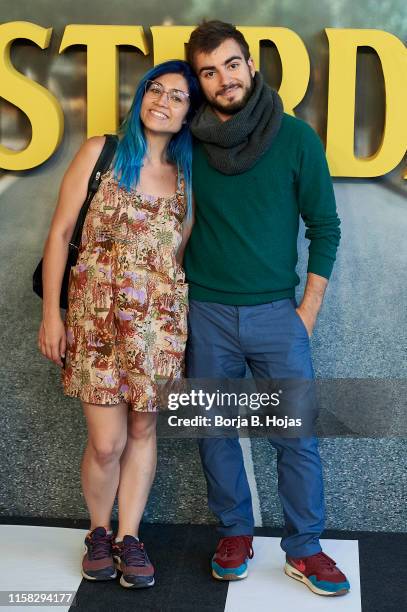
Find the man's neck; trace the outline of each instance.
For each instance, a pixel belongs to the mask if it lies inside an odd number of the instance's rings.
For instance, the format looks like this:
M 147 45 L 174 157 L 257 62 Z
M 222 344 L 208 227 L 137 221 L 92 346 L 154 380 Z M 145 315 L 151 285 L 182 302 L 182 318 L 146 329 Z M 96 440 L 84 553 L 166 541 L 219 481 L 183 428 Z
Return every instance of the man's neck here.
M 223 113 L 217 109 L 212 107 L 211 108 L 213 113 L 218 117 L 220 121 L 224 122 L 230 119 L 232 115 L 227 114 Z

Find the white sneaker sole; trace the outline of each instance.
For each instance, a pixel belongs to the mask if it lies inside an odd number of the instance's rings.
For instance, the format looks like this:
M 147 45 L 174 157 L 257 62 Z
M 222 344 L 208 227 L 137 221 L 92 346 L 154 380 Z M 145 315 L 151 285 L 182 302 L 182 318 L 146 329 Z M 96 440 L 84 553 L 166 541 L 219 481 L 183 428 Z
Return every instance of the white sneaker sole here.
M 344 595 L 349 592 L 348 589 L 343 589 L 339 591 L 335 592 L 328 592 L 317 587 L 303 574 L 298 570 L 292 567 L 290 564 L 286 563 L 284 569 L 285 574 L 290 577 L 305 584 L 313 593 L 324 596 L 339 596 Z

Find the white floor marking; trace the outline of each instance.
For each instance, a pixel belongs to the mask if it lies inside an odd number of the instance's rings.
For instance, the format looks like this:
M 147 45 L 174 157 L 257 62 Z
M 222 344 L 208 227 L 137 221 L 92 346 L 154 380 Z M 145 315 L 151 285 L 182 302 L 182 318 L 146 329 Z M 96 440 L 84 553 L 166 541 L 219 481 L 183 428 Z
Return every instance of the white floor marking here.
M 86 530 L 17 525 L 0 525 L 0 539 L 2 543 L 2 552 L 0 564 L 0 591 L 77 591 L 82 580 L 80 571 L 83 546 Z M 35 606 L 36 610 L 63 612 L 69 610 L 70 605 L 65 606 Z M 27 610 L 27 606 L 13 606 L 5 607 L 1 606 L 0 610 Z
M 2 177 L 0 177 L 0 195 L 6 191 L 13 183 L 17 181 L 20 177 L 19 177 L 15 175 L 5 175 Z
M 252 497 L 252 502 L 255 525 L 259 527 L 263 525 L 261 512 L 260 501 L 257 486 L 254 470 L 254 467 L 252 455 L 250 438 L 246 437 L 241 437 L 239 440 L 242 448 L 244 463 Z
M 354 540 L 322 540 L 323 550 L 336 561 L 338 565 L 347 576 L 351 586 L 351 590 L 347 595 L 340 597 L 327 597 L 315 595 L 303 584 L 285 575 L 283 570 L 285 561 L 285 553 L 280 549 L 280 538 L 254 537 L 254 548 L 255 556 L 249 563 L 249 575 L 247 579 L 229 584 L 225 612 L 246 612 L 251 609 L 260 612 L 327 612 L 361 612 L 358 542 Z

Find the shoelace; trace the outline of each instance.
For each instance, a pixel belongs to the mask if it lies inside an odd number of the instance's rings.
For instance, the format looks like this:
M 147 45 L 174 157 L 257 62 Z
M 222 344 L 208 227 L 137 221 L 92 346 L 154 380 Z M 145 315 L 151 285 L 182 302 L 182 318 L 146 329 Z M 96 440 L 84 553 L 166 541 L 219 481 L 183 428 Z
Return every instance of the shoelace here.
M 91 559 L 96 560 L 104 558 L 111 555 L 111 548 L 112 540 L 110 535 L 105 535 L 93 534 L 90 539 L 90 553 L 89 555 Z
M 245 536 L 236 536 L 232 537 L 226 537 L 222 539 L 218 553 L 223 556 L 224 555 L 228 557 L 233 556 L 236 551 L 240 548 L 242 544 L 246 550 L 247 554 L 250 559 L 252 558 L 254 553 L 249 539 Z
M 123 558 L 126 565 L 128 565 L 140 567 L 148 565 L 148 560 L 146 552 L 144 548 L 144 543 L 135 541 L 130 543 L 126 543 L 123 548 Z
M 336 566 L 336 562 L 331 558 L 323 552 L 320 552 L 313 557 L 312 562 L 312 566 L 319 570 L 323 570 L 334 571 Z

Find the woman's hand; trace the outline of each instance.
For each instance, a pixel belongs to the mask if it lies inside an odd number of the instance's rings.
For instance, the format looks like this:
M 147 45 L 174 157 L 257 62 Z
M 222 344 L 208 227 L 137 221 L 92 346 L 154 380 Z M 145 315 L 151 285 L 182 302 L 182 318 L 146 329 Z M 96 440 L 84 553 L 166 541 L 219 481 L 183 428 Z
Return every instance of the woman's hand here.
M 65 357 L 66 345 L 66 334 L 64 324 L 60 316 L 43 318 L 40 327 L 38 337 L 38 346 L 43 355 L 61 367 L 63 367 L 63 363 L 60 357 Z

